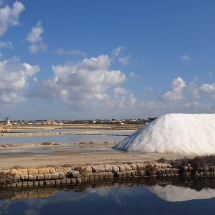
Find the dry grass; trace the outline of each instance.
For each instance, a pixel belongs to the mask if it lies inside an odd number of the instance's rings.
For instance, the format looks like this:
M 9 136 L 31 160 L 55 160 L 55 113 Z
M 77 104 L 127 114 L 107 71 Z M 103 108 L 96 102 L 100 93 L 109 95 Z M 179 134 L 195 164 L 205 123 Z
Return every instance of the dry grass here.
M 62 167 L 71 167 L 71 164 L 63 164 Z
M 207 166 L 215 166 L 215 155 L 207 155 L 205 156 L 197 156 L 193 158 L 189 158 L 185 157 L 184 159 L 179 159 L 174 161 L 174 166 L 177 167 L 189 164 L 193 166 L 193 167 L 200 168 Z
M 16 147 L 21 146 L 19 144 L 11 143 L 5 143 L 0 146 L 4 148 Z
M 160 158 L 162 159 L 158 159 L 157 162 L 160 163 L 169 163 L 170 161 L 164 158 Z
M 53 145 L 53 143 L 49 142 L 43 142 L 42 145 Z
M 22 166 L 18 165 L 14 165 L 13 169 L 18 169 L 16 170 L 21 169 L 26 169 Z

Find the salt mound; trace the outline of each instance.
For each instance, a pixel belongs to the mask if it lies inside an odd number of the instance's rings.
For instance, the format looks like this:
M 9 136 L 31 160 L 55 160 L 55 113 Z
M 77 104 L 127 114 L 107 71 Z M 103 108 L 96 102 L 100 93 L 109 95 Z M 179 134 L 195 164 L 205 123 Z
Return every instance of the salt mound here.
M 117 144 L 112 148 L 119 150 L 138 152 L 147 152 L 183 154 L 215 154 L 215 114 L 168 114 L 160 117 L 137 131 Z
M 156 195 L 160 198 L 166 201 L 172 202 L 176 202 L 187 201 L 196 199 L 207 199 L 214 198 L 215 196 L 215 190 L 213 189 L 207 188 L 209 189 L 202 189 L 201 191 L 197 191 L 190 188 L 180 187 L 179 187 L 172 185 L 168 185 L 164 187 L 162 187 L 158 185 L 151 187 L 145 187 L 151 192 Z

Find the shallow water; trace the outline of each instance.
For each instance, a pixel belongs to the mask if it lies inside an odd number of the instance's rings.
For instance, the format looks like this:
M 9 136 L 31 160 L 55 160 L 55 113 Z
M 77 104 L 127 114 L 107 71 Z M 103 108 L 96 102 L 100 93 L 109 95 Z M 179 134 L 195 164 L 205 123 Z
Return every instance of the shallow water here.
M 24 214 L 28 215 L 59 214 L 140 214 L 175 214 L 173 215 L 181 214 L 185 215 L 192 214 L 205 214 L 209 215 L 215 213 L 215 196 L 214 179 L 213 179 L 205 184 L 200 181 L 194 183 L 192 182 L 164 181 L 157 184 L 153 181 L 138 182 L 126 181 L 122 182 L 93 182 L 91 183 L 73 186 L 50 187 L 24 188 L 0 190 L 1 203 L 3 203 L 5 199 L 9 199 L 5 206 L 2 209 L 9 215 L 14 214 L 18 215 Z
M 95 132 L 102 133 L 102 135 L 66 135 L 46 136 L 28 136 L 22 137 L 24 136 L 18 137 L 0 137 L 0 145 L 6 143 L 15 143 L 20 144 L 33 143 L 40 144 L 44 142 L 68 143 L 75 142 L 82 142 L 80 141 L 89 142 L 91 141 L 96 142 L 106 142 L 104 141 L 111 142 L 118 142 L 127 137 L 125 135 L 129 135 L 134 132 L 124 132 L 108 130 L 102 130 L 82 129 L 37 129 L 39 130 L 31 129 L 25 129 L 23 130 L 10 130 L 10 132 L 62 132 L 78 132 L 91 131 Z M 117 136 L 119 135 L 123 135 L 124 136 Z
M 44 142 L 51 142 L 62 143 L 81 142 L 81 141 L 88 142 L 92 141 L 95 142 L 106 142 L 104 141 L 111 142 L 118 142 L 124 139 L 126 137 L 124 136 L 119 136 L 99 135 L 58 135 L 56 136 L 40 136 L 12 137 L 0 137 L 0 144 L 9 143 L 15 143 L 19 144 L 34 143 L 40 144 Z
M 113 133 L 122 134 L 130 134 L 134 132 L 127 131 L 129 132 L 125 131 L 115 130 L 107 129 L 109 130 L 95 129 L 11 129 L 8 131 L 13 132 L 86 132 L 84 131 L 88 132 L 92 132 L 91 131 L 100 133 L 115 134 Z M 134 131 L 135 133 L 135 130 Z
M 38 136 L 4 137 L 0 137 L 0 145 L 5 143 L 26 144 L 31 143 L 38 144 L 42 144 L 43 142 L 62 143 L 87 142 L 91 142 L 89 141 L 98 142 L 118 142 L 127 137 L 125 136 L 111 136 L 114 135 L 128 135 L 132 132 L 122 132 L 114 131 L 116 132 L 106 131 L 100 131 L 105 135 L 67 135 L 45 136 Z M 12 149 L 8 148 L 8 150 L 0 150 L 0 155 L 2 156 L 6 155 L 11 154 L 23 153 L 36 156 L 44 156 L 50 153 L 64 151 L 79 151 L 78 154 L 88 154 L 111 153 L 119 153 L 115 150 L 108 146 L 99 145 L 97 146 L 93 144 L 91 145 L 83 145 L 71 145 L 67 147 L 64 146 L 60 147 L 54 147 L 56 146 L 45 148 L 27 148 L 29 149 L 22 148 Z M 56 130 L 68 132 L 77 132 L 81 131 L 82 132 L 88 130 L 74 129 L 52 129 L 51 131 L 47 129 L 47 132 L 55 131 Z M 31 130 L 19 130 L 19 132 L 34 132 Z M 44 132 L 44 130 L 34 130 L 37 131 Z M 88 131 L 93 131 L 92 129 Z
M 123 153 L 120 151 L 115 150 L 110 147 L 99 146 L 87 147 L 89 146 L 83 147 L 71 147 L 73 146 L 67 147 L 56 147 L 52 146 L 54 147 L 42 148 L 24 148 L 0 150 L 0 155 L 3 156 L 7 156 L 9 155 L 14 156 L 14 154 L 23 153 L 30 156 L 45 156 L 46 154 L 55 153 L 53 152 L 73 151 L 73 153 L 78 154 L 98 154 L 113 153 L 111 154 Z

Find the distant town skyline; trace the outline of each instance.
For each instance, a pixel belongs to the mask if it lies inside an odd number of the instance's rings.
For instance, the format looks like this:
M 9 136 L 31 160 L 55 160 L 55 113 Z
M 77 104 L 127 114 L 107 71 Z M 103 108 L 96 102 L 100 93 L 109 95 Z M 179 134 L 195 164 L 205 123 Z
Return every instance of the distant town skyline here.
M 200 0 L 162 1 L 158 0 L 144 1 L 140 0 L 128 1 L 121 1 L 85 0 L 73 1 L 69 0 L 59 1 L 0 0 L 0 120 L 4 120 L 9 115 L 12 120 L 25 119 L 109 119 L 132 119 L 156 117 L 166 113 L 215 113 L 215 33 L 214 29 L 215 23 L 215 1 L 211 0 L 204 1 Z

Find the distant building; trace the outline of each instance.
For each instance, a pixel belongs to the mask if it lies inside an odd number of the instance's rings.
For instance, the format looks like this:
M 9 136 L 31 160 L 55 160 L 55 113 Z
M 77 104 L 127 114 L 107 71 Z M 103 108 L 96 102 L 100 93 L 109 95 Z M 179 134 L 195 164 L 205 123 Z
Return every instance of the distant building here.
M 6 123 L 5 124 L 6 126 L 10 126 L 11 125 L 10 118 L 8 116 L 6 119 Z
M 42 122 L 42 124 L 47 124 L 45 125 L 49 124 L 47 125 L 54 125 L 58 123 L 53 120 L 49 120 L 47 121 Z

